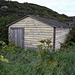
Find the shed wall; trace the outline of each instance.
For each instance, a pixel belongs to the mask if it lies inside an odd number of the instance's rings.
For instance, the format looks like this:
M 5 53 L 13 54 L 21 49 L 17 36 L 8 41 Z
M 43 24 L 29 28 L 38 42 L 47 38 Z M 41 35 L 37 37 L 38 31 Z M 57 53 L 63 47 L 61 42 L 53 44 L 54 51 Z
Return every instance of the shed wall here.
M 53 46 L 53 30 L 54 28 L 53 27 L 41 22 L 30 17 L 28 17 L 16 23 L 11 25 L 10 27 L 9 25 L 9 39 L 10 37 L 10 28 L 13 27 L 24 27 L 24 44 L 25 50 L 27 48 L 31 48 L 29 47 L 33 48 L 37 48 L 38 47 L 36 46 L 40 44 L 39 40 L 50 38 L 52 38 L 52 43 L 51 43 Z
M 56 28 L 56 38 L 55 49 L 59 49 L 61 46 L 60 47 L 60 42 L 63 43 L 64 43 L 66 38 L 69 33 L 70 29 L 68 28 Z

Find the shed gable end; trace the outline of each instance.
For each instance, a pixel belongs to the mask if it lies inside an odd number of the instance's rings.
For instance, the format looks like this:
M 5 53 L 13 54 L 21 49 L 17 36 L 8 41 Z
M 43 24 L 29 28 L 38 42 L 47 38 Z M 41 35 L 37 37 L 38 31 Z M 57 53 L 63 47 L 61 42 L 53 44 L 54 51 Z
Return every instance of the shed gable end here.
M 36 48 L 38 47 L 36 46 L 40 44 L 39 40 L 47 39 L 48 38 L 52 38 L 52 45 L 53 43 L 53 29 L 55 29 L 51 26 L 37 20 L 30 17 L 26 17 L 28 18 L 23 19 L 18 22 L 16 22 L 16 23 L 11 25 L 10 27 L 9 25 L 9 36 L 10 34 L 10 28 L 13 27 L 15 28 L 16 27 L 20 28 L 18 27 L 24 27 L 24 47 L 27 48 L 31 47 Z

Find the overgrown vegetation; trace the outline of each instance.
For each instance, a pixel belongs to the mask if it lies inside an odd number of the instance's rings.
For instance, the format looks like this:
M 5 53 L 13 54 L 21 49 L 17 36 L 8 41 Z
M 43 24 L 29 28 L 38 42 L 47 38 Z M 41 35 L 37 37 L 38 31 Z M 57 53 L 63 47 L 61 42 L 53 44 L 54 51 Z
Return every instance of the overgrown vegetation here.
M 38 45 L 36 46 L 40 49 L 38 50 L 52 50 L 51 39 L 47 38 L 49 39 L 40 40 L 39 42 L 42 44 Z
M 4 49 L 1 48 L 2 50 L 0 50 L 0 54 L 2 52 L 2 54 L 4 53 L 4 58 L 1 54 L 0 60 L 1 58 L 0 63 L 0 75 L 75 75 L 75 46 L 71 46 L 69 50 L 67 48 L 65 49 L 61 49 L 57 51 L 49 51 L 48 49 L 44 49 L 39 51 L 33 50 L 27 50 L 25 51 L 16 46 L 11 45 L 11 48 L 10 48 L 9 44 L 8 47 L 9 51 L 10 49 L 14 49 L 11 51 L 14 51 L 14 53 L 10 51 L 10 55 L 8 50 L 7 53 L 6 50 L 6 48 Z M 4 59 L 8 59 L 9 63 L 5 62 L 7 61 L 1 61 Z M 6 53 L 5 55 L 5 51 Z M 3 50 L 3 53 L 2 51 Z
M 0 56 L 1 54 L 5 56 L 6 55 L 14 54 L 16 51 L 17 49 L 17 51 L 21 51 L 21 48 L 12 44 L 8 44 L 8 46 L 5 42 L 1 41 L 0 42 L 1 45 Z

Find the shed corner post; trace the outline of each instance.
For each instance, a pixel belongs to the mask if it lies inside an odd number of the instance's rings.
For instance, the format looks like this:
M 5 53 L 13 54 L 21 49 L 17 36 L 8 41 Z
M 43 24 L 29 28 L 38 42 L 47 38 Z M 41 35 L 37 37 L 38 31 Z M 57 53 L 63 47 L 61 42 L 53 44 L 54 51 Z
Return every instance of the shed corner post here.
M 54 27 L 53 36 L 53 49 L 55 52 L 55 46 L 56 34 L 56 27 Z

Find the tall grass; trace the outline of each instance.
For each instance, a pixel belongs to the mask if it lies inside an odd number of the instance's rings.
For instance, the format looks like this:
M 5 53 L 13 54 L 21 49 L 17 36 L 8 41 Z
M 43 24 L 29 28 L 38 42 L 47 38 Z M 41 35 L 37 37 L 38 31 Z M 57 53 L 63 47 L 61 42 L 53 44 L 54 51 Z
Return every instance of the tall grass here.
M 38 57 L 39 53 L 38 51 L 32 50 L 25 50 L 27 51 L 21 50 L 19 52 L 19 50 L 12 54 L 5 56 L 5 58 L 9 60 L 9 63 L 4 62 L 0 61 L 0 75 L 75 75 L 75 46 L 74 46 L 69 50 L 71 51 L 64 50 L 66 51 L 62 50 L 62 51 L 60 50 L 56 52 L 45 52 L 40 58 Z M 45 60 L 42 60 L 43 59 Z

